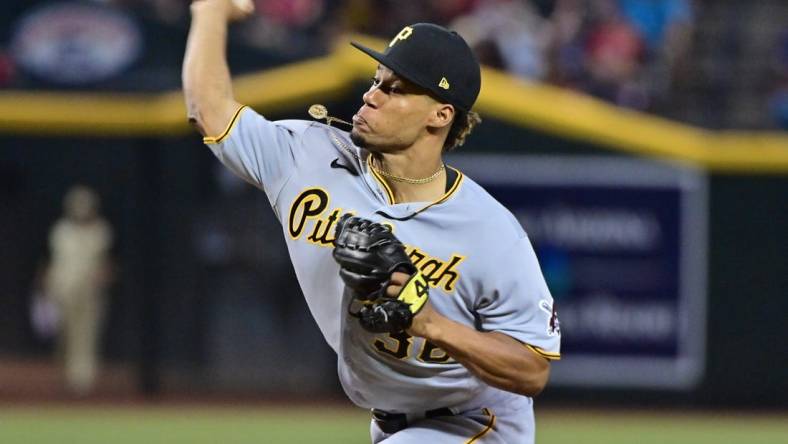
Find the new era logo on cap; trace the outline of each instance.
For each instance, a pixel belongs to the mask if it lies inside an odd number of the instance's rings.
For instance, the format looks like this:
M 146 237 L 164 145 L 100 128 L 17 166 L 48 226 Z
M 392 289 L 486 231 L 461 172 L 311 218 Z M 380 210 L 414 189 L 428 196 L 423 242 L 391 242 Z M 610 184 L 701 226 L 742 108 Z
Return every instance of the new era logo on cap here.
M 479 93 L 481 80 L 479 63 L 464 39 L 455 32 L 434 24 L 418 23 L 403 28 L 391 41 L 383 53 L 368 48 L 355 42 L 350 43 L 393 71 L 398 75 L 429 91 L 439 98 L 464 111 L 470 111 Z

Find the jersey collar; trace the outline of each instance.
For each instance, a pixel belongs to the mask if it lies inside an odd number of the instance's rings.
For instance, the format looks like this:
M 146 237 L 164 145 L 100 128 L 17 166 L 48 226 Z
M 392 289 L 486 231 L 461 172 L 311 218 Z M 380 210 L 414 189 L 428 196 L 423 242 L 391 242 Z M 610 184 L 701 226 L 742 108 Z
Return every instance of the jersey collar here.
M 396 216 L 392 214 L 394 208 L 407 204 L 397 204 L 395 201 L 393 191 L 385 180 L 370 166 L 371 156 L 367 156 L 367 169 L 371 175 L 384 191 L 390 208 L 379 210 L 376 213 L 389 219 L 403 221 L 408 220 L 436 205 L 442 204 L 448 200 L 457 192 L 463 180 L 464 176 L 460 171 L 450 166 L 446 165 L 446 173 L 447 177 L 445 193 L 439 198 L 434 201 L 423 206 L 414 211 L 408 210 L 404 216 Z M 406 208 L 414 208 L 408 205 Z

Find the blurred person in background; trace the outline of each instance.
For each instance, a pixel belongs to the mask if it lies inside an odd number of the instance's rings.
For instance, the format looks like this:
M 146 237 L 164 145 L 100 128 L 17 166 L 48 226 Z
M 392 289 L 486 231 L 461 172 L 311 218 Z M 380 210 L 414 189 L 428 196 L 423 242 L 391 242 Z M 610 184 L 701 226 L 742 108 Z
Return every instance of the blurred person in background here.
M 337 1 L 327 0 L 254 0 L 256 14 L 239 28 L 241 41 L 253 48 L 269 51 L 285 61 L 299 60 L 305 58 L 321 56 L 328 52 L 334 36 L 338 31 L 336 24 L 336 17 L 332 14 L 336 9 Z
M 660 99 L 669 100 L 669 93 L 677 76 L 686 68 L 690 49 L 694 18 L 691 2 L 687 0 L 618 0 L 618 5 L 623 17 L 636 31 L 643 43 L 643 58 L 644 66 L 641 76 L 650 100 L 649 109 L 668 106 L 668 103 L 659 103 Z
M 584 0 L 556 0 L 550 19 L 552 27 L 552 37 L 547 52 L 549 71 L 547 80 L 551 83 L 568 88 L 579 88 L 578 84 L 585 74 L 583 65 L 584 51 L 582 33 L 585 22 L 585 9 Z
M 44 292 L 53 304 L 58 308 L 60 320 L 58 351 L 63 360 L 66 388 L 75 395 L 86 395 L 92 391 L 96 377 L 99 358 L 99 337 L 105 304 L 105 292 L 111 280 L 111 270 L 109 251 L 112 244 L 112 231 L 110 225 L 100 216 L 98 195 L 90 188 L 79 185 L 68 190 L 63 202 L 64 213 L 51 230 L 49 238 L 50 250 L 50 260 L 44 275 Z
M 548 71 L 546 53 L 551 37 L 550 22 L 540 16 L 534 5 L 530 1 L 514 0 L 480 0 L 471 12 L 455 20 L 450 27 L 463 35 L 479 56 L 482 63 L 491 66 L 502 68 L 518 76 L 533 79 L 543 79 Z
M 646 49 L 649 54 L 655 57 L 675 58 L 686 52 L 689 42 L 689 36 L 692 29 L 693 17 L 691 3 L 687 0 L 618 0 L 618 6 L 623 17 L 633 26 L 645 43 Z
M 585 40 L 585 57 L 588 76 L 583 87 L 585 91 L 595 96 L 622 106 L 637 109 L 646 109 L 649 104 L 649 96 L 645 86 L 640 81 L 644 51 L 644 42 L 635 29 L 621 13 L 615 0 L 593 0 L 591 4 L 591 25 Z
M 344 28 L 353 32 L 369 34 L 384 37 L 398 32 L 404 25 L 430 16 L 430 2 L 417 2 L 413 1 L 407 2 L 392 0 L 346 0 L 342 6 L 341 16 Z
M 13 60 L 7 52 L 0 46 L 0 88 L 4 88 L 13 85 L 15 74 L 15 68 Z
M 562 86 L 577 89 L 620 106 L 641 110 L 657 110 L 661 99 L 667 100 L 675 78 L 686 65 L 693 27 L 692 5 L 686 0 L 557 0 L 550 16 L 551 36 L 548 52 L 550 71 L 547 81 Z
M 773 84 L 771 92 L 768 98 L 768 104 L 773 122 L 777 128 L 788 130 L 788 28 L 786 28 L 778 39 L 775 54 L 773 70 Z

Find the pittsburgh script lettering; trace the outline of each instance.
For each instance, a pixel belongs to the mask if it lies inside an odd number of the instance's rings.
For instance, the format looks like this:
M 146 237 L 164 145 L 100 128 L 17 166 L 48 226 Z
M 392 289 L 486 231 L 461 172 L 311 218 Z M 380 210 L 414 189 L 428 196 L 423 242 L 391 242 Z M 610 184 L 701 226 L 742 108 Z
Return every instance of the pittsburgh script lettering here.
M 318 246 L 331 248 L 335 239 L 334 234 L 336 223 L 344 212 L 342 208 L 334 208 L 329 210 L 330 196 L 326 190 L 317 187 L 305 189 L 292 202 L 288 217 L 288 232 L 293 240 L 298 240 L 303 237 L 308 242 Z M 467 257 L 455 253 L 447 260 L 432 256 L 415 246 L 405 245 L 406 252 L 414 264 L 425 278 L 430 287 L 443 289 L 447 293 L 453 292 L 460 275 L 458 267 Z

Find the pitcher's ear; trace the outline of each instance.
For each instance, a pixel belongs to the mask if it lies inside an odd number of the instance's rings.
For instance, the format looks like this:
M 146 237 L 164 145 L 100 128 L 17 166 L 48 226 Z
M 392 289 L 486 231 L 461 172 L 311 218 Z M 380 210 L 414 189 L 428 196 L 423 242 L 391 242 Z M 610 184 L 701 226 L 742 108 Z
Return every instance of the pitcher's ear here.
M 438 128 L 446 127 L 450 127 L 456 114 L 454 107 L 450 104 L 441 103 L 437 103 L 434 111 L 431 117 L 430 122 L 431 126 Z

